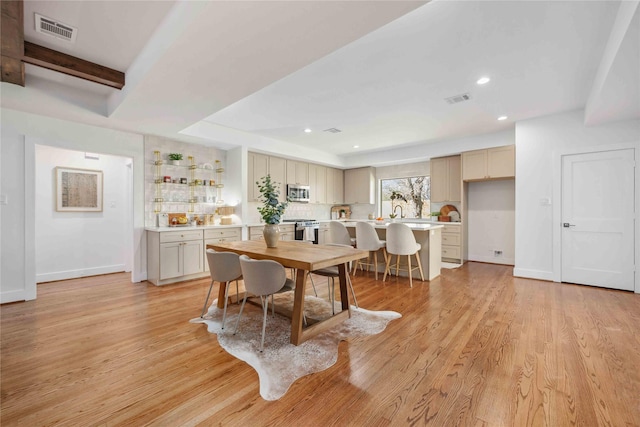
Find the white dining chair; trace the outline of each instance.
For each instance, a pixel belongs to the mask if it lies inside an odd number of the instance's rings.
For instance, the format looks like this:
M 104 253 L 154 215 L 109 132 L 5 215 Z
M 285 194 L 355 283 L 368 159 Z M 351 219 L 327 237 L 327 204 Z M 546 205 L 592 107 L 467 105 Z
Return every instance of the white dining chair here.
M 346 227 L 342 222 L 336 221 L 331 221 L 329 225 L 330 225 L 330 239 L 331 243 L 338 244 L 354 246 L 356 245 L 356 238 L 352 238 L 349 233 Z
M 295 282 L 286 277 L 286 271 L 282 264 L 272 260 L 258 260 L 252 259 L 245 255 L 241 255 L 239 259 L 246 291 L 236 323 L 234 334 L 236 334 L 242 313 L 249 293 L 260 297 L 263 313 L 262 337 L 260 347 L 260 352 L 263 352 L 268 308 L 268 297 L 272 296 L 272 313 L 274 313 L 274 305 L 273 294 L 290 291 L 295 288 Z
M 332 314 L 335 314 L 335 279 L 339 277 L 339 268 L 337 265 L 311 271 L 312 274 L 323 276 L 327 278 L 329 297 L 329 301 L 331 302 L 332 310 Z M 349 273 L 350 267 L 347 265 L 346 272 L 346 277 L 347 283 L 351 291 L 355 306 L 358 308 L 357 300 Z M 337 244 L 331 243 L 326 246 L 348 247 L 352 247 L 351 245 Z M 311 281 L 313 285 L 313 279 L 310 274 Z
M 386 241 L 379 239 L 378 235 L 373 225 L 367 222 L 356 222 L 356 236 L 357 248 L 360 249 L 369 251 L 366 264 L 362 259 L 356 261 L 353 274 L 356 275 L 358 267 L 366 266 L 368 271 L 370 267 L 373 267 L 375 272 L 375 279 L 378 280 L 378 251 L 382 249 L 386 265 L 387 259 Z M 373 262 L 371 262 L 371 258 L 373 255 Z
M 200 317 L 204 316 L 214 282 L 225 283 L 224 307 L 222 325 L 222 329 L 224 329 L 227 311 L 229 286 L 232 281 L 236 281 L 236 301 L 239 302 L 239 293 L 238 282 L 242 277 L 242 273 L 238 254 L 230 252 L 219 252 L 212 249 L 207 249 L 206 254 L 210 272 L 211 282 L 203 308 Z
M 390 274 L 390 266 L 393 255 L 396 255 L 396 276 L 398 275 L 400 259 L 401 256 L 407 256 L 407 269 L 411 288 L 412 286 L 412 274 L 413 270 L 418 269 L 420 274 L 421 280 L 424 281 L 424 277 L 419 252 L 421 248 L 420 244 L 416 242 L 415 237 L 412 231 L 406 224 L 398 223 L 391 223 L 387 228 L 386 235 L 387 251 L 389 255 L 387 259 L 385 270 L 383 278 L 383 283 L 386 279 L 387 274 Z M 411 255 L 415 255 L 417 263 L 417 267 L 411 267 Z

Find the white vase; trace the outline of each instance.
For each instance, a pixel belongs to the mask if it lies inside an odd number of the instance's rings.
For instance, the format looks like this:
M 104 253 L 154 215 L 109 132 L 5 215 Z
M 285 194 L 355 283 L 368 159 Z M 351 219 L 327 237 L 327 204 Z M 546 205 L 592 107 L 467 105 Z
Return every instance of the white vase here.
M 180 160 L 172 160 L 172 164 L 177 166 L 180 165 Z
M 268 248 L 273 248 L 277 247 L 278 242 L 280 239 L 280 232 L 278 224 L 265 224 L 263 232 L 264 239 Z

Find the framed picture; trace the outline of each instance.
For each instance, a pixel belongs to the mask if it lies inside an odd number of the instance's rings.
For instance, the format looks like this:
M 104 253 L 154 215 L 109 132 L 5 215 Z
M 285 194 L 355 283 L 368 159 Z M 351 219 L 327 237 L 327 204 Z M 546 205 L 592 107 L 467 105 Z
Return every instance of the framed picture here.
M 89 212 L 101 212 L 103 208 L 103 172 L 99 170 L 93 170 L 62 167 L 56 167 L 56 211 L 65 212 L 72 212 L 76 211 Z

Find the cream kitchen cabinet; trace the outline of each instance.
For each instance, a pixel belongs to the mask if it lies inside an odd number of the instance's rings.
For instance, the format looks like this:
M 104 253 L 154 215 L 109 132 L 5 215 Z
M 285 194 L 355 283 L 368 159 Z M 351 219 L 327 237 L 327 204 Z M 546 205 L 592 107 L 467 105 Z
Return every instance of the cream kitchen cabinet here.
M 248 179 L 247 188 L 249 201 L 259 201 L 261 195 L 256 182 L 269 173 L 269 156 L 256 153 L 248 152 Z
M 342 170 L 333 168 L 327 168 L 326 179 L 326 202 L 329 204 L 344 204 L 344 173 Z
M 462 153 L 462 177 L 463 181 L 478 181 L 482 180 L 512 178 L 515 177 L 515 145 L 508 145 L 510 146 L 497 147 L 481 150 L 470 151 Z
M 203 259 L 204 271 L 208 272 L 209 270 L 208 262 L 206 254 L 207 245 L 220 243 L 233 241 L 237 241 L 241 240 L 242 235 L 242 231 L 240 227 L 236 227 L 232 228 L 226 228 L 204 229 L 204 244 Z
M 287 196 L 286 185 L 287 181 L 286 174 L 286 160 L 282 158 L 270 156 L 269 159 L 269 167 L 268 172 L 271 177 L 273 183 L 279 183 L 280 194 L 278 198 L 279 201 L 282 202 L 286 201 Z
M 431 202 L 442 202 L 461 201 L 461 189 L 462 185 L 461 172 L 461 155 L 431 159 L 430 166 L 431 198 Z
M 344 203 L 349 204 L 375 204 L 375 169 L 372 167 L 366 167 L 362 168 L 350 169 L 344 171 Z
M 295 224 L 279 224 L 280 233 L 280 240 L 295 240 Z M 263 234 L 263 230 L 264 226 L 249 226 L 249 240 L 264 240 Z
M 330 233 L 330 222 L 321 222 L 319 223 L 318 234 L 318 244 L 322 244 L 333 243 L 331 242 Z
M 309 164 L 309 169 L 310 201 L 312 203 L 324 204 L 327 203 L 326 195 L 327 181 L 327 167 L 314 164 Z
M 286 174 L 287 179 L 286 184 L 309 185 L 309 164 L 305 162 L 296 161 L 292 160 L 286 160 L 286 167 L 287 171 Z
M 204 246 L 202 230 L 185 230 L 181 231 L 157 232 L 147 231 L 147 280 L 158 286 L 203 276 L 203 250 Z
M 445 224 L 442 233 L 442 260 L 445 261 L 460 263 L 462 262 L 462 243 L 461 224 L 457 223 L 458 224 Z
M 249 201 L 260 201 L 261 195 L 258 186 L 256 182 L 266 175 L 270 175 L 273 182 L 280 184 L 280 194 L 279 201 L 286 201 L 286 184 L 287 180 L 286 173 L 286 159 L 250 152 L 248 154 L 248 172 L 247 193 Z

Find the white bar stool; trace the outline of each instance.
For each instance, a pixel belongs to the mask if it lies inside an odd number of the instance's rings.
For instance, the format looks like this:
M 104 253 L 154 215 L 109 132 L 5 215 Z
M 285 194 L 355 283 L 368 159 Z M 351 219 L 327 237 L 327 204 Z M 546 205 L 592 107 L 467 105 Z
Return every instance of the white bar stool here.
M 400 223 L 392 223 L 388 225 L 386 237 L 387 249 L 389 255 L 386 264 L 383 280 L 384 282 L 388 273 L 390 274 L 390 268 L 392 256 L 396 254 L 396 276 L 398 275 L 400 256 L 407 255 L 408 269 L 407 267 L 410 283 L 410 287 L 412 287 L 412 270 L 419 269 L 421 280 L 424 281 L 424 277 L 419 254 L 421 248 L 420 244 L 416 242 L 415 237 L 412 231 L 407 225 Z M 417 262 L 417 267 L 412 268 L 411 263 L 411 255 L 415 255 Z

